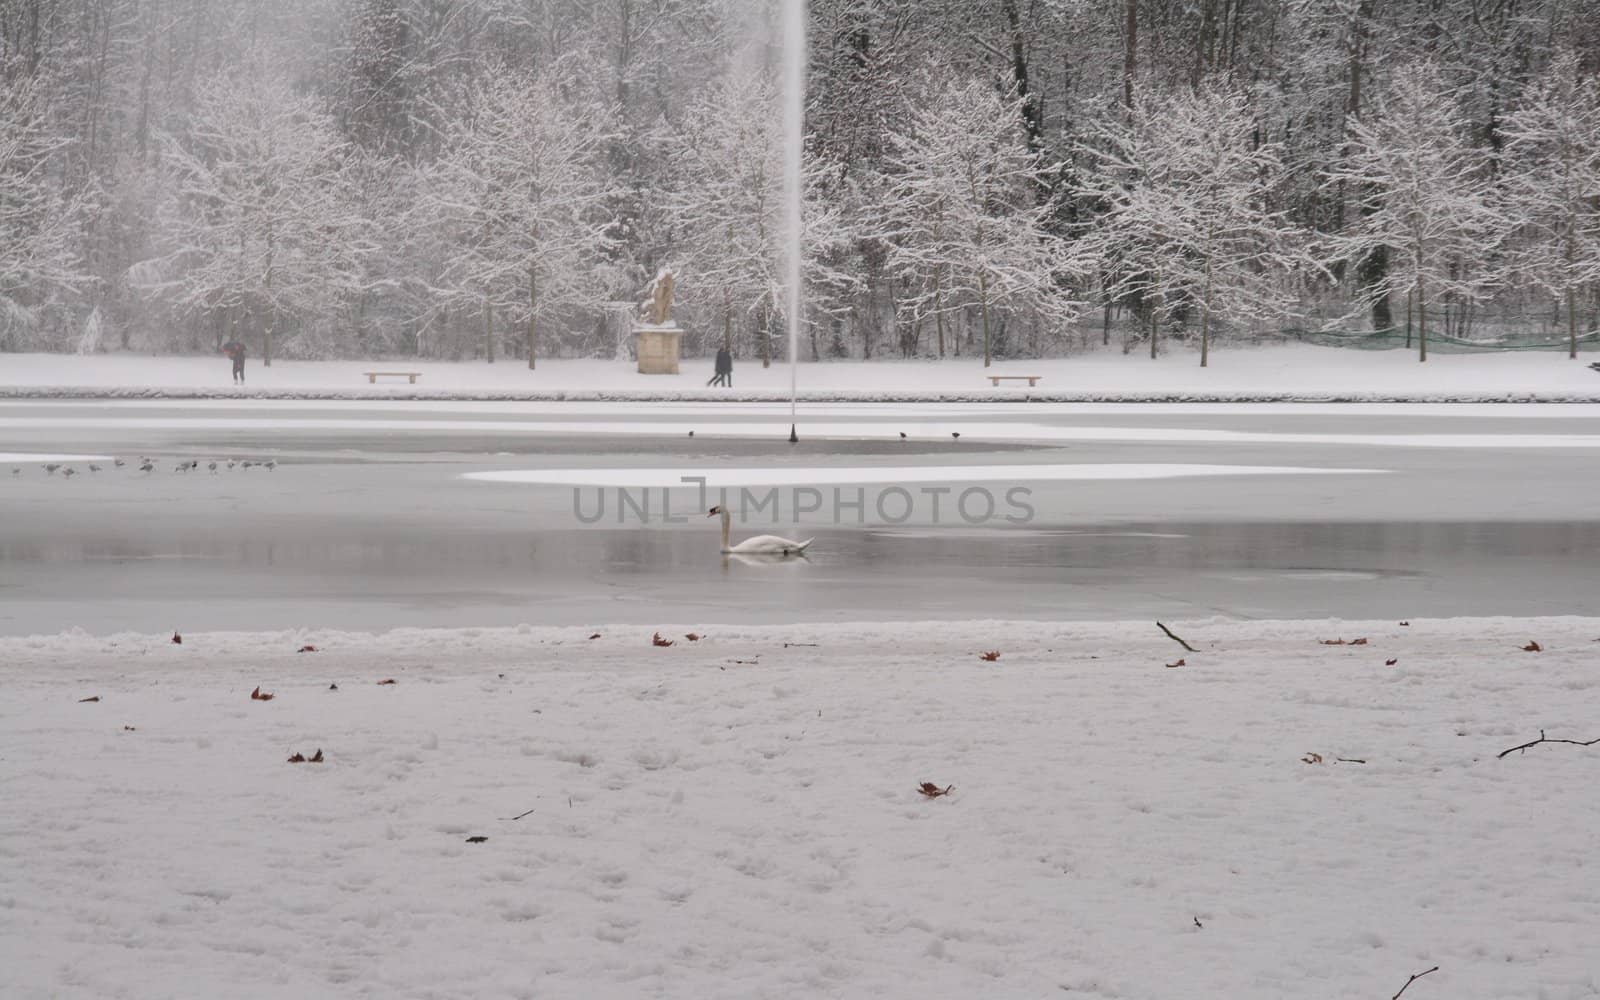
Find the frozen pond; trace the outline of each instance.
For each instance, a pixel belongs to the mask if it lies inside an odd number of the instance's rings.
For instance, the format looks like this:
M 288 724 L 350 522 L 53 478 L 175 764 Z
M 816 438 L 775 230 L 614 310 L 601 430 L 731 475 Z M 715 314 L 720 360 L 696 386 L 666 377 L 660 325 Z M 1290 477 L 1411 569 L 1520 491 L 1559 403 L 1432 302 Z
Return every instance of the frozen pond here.
M 945 407 L 841 406 L 803 417 L 801 445 L 787 445 L 787 409 L 768 406 L 283 403 L 0 403 L 0 632 L 271 628 L 433 626 L 955 618 L 1356 617 L 1590 613 L 1600 509 L 1595 473 L 1600 417 L 1592 407 Z M 808 561 L 768 564 L 721 557 L 715 521 L 685 515 L 701 501 L 693 488 L 671 493 L 675 523 L 662 522 L 660 489 L 649 490 L 650 520 L 617 516 L 617 485 L 675 481 L 681 475 L 748 477 L 753 469 L 777 485 L 781 512 L 735 526 L 735 537 L 765 532 L 817 538 Z M 953 498 L 976 485 L 1000 499 L 1022 488 L 1032 517 L 972 525 L 952 513 Z M 130 463 L 67 478 L 41 470 L 48 454 L 124 456 Z M 794 490 L 815 482 L 821 506 L 793 523 Z M 483 472 L 566 483 L 484 482 L 465 477 Z M 276 470 L 226 468 L 227 458 L 278 461 Z M 888 524 L 877 501 L 898 483 L 914 503 L 887 502 Z M 937 524 L 924 490 L 948 487 Z M 845 490 L 841 523 L 834 523 L 833 490 Z M 155 472 L 137 473 L 137 456 L 150 456 Z M 191 456 L 201 469 L 173 471 Z M 848 506 L 861 488 L 863 513 Z

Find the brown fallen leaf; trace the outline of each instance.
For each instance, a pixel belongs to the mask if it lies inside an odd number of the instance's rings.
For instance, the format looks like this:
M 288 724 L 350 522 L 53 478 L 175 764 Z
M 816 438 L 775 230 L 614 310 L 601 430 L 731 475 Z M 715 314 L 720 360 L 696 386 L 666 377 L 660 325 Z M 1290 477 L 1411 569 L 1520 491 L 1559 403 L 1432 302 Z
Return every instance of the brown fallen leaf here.
M 652 645 L 658 647 L 669 647 L 673 645 L 675 641 L 664 639 L 659 632 L 655 632 L 652 638 Z
M 136 731 L 136 727 L 132 726 L 124 725 L 123 728 L 124 731 Z
M 271 693 L 263 692 L 258 685 L 252 692 L 250 696 L 251 700 L 266 701 L 274 700 L 275 695 Z
M 701 636 L 692 632 L 686 634 L 685 637 L 688 641 L 694 642 L 699 641 Z
M 995 662 L 1000 658 L 1001 654 L 999 650 L 991 650 L 980 654 L 980 659 L 987 662 Z
M 1318 640 L 1319 644 L 1328 645 L 1347 645 L 1346 641 L 1341 638 L 1328 640 Z
M 313 653 L 319 651 L 315 645 L 308 644 L 301 647 L 297 650 L 297 653 Z
M 287 759 L 287 762 L 292 763 L 303 763 L 307 761 L 303 754 L 297 752 Z
M 468 844 L 477 844 L 486 842 L 489 838 L 486 836 L 473 836 L 465 839 Z
M 385 679 L 377 682 L 378 686 L 393 685 L 397 683 L 394 679 L 390 678 L 391 679 Z
M 945 796 L 949 794 L 953 788 L 953 784 L 940 789 L 937 785 L 931 782 L 924 782 L 919 786 L 918 791 L 924 796 L 930 798 L 935 798 Z
M 182 644 L 183 641 L 181 635 L 175 631 L 171 639 L 171 644 Z
M 1349 644 L 1353 646 L 1360 645 L 1367 645 L 1369 640 L 1365 637 L 1362 637 L 1352 640 Z
M 319 747 L 312 757 L 308 759 L 308 762 L 313 763 L 320 763 L 324 762 L 324 756 L 322 751 Z
M 1165 667 L 1170 668 L 1176 668 L 1186 666 L 1186 659 L 1181 658 L 1175 662 L 1165 664 Z
M 1301 758 L 1302 762 L 1308 764 L 1321 764 L 1325 761 L 1321 754 L 1313 752 L 1308 752 L 1305 756 Z
M 1536 641 L 1530 640 L 1528 644 L 1521 647 L 1522 651 L 1535 652 L 1543 652 L 1543 647 Z
M 1387 666 L 1391 666 L 1396 665 L 1398 661 L 1397 658 L 1386 659 L 1385 664 Z
M 96 703 L 101 700 L 99 696 L 93 696 L 77 700 L 80 703 Z
M 601 638 L 601 633 L 596 632 L 588 636 L 589 640 L 593 640 Z

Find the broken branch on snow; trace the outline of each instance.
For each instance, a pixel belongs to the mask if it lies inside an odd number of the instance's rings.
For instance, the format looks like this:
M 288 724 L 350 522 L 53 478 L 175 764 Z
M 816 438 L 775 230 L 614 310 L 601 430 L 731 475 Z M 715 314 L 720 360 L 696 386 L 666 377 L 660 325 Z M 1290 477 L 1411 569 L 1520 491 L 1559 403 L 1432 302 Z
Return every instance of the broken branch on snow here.
M 1435 966 L 1423 972 L 1411 975 L 1407 982 L 1390 1000 L 1399 1000 L 1399 998 L 1412 983 L 1426 975 L 1439 970 L 1439 966 Z
M 1175 634 L 1166 626 L 1157 620 L 1156 624 L 1167 636 L 1181 645 L 1185 651 L 1198 653 L 1199 651 L 1190 645 L 1183 639 Z
M 1503 758 L 1513 752 L 1522 751 L 1543 743 L 1562 743 L 1580 746 L 1589 746 L 1600 743 L 1600 737 L 1587 741 L 1581 741 L 1566 739 L 1550 739 L 1546 737 L 1545 731 L 1541 729 L 1539 738 L 1503 751 L 1497 755 L 1497 759 Z

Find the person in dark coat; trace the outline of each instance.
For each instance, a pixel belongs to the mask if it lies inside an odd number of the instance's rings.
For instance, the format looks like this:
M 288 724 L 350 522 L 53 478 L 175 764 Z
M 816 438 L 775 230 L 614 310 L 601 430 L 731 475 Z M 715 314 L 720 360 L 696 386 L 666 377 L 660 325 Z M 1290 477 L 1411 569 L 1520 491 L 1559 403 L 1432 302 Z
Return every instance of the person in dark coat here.
M 232 360 L 232 372 L 234 383 L 243 384 L 245 380 L 244 373 L 244 365 L 246 354 L 246 349 L 242 342 L 235 339 L 222 346 L 222 352 Z
M 725 346 L 717 352 L 715 360 L 715 374 L 707 385 L 720 385 L 731 387 L 732 363 L 731 354 Z

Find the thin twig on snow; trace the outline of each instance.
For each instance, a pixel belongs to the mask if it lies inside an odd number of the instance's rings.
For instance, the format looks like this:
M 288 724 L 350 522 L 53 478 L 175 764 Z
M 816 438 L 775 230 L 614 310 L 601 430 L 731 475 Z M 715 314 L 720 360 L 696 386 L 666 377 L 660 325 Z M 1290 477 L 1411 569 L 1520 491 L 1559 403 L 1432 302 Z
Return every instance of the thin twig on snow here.
M 1175 634 L 1162 623 L 1157 620 L 1156 624 L 1168 637 L 1177 642 L 1187 651 L 1198 653 L 1199 651 L 1190 645 L 1183 639 Z
M 1413 982 L 1431 973 L 1439 970 L 1439 966 L 1435 966 L 1423 972 L 1411 975 L 1407 982 L 1390 1000 L 1399 1000 L 1399 998 Z
M 1562 743 L 1580 746 L 1589 746 L 1600 743 L 1600 737 L 1586 741 L 1581 741 L 1566 739 L 1550 739 L 1545 736 L 1545 731 L 1540 729 L 1540 738 L 1505 750 L 1497 755 L 1497 759 L 1503 758 L 1513 752 L 1522 751 L 1542 743 Z

